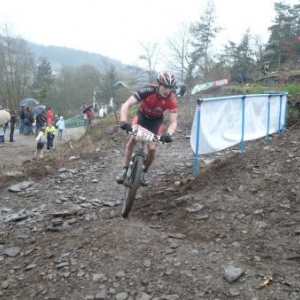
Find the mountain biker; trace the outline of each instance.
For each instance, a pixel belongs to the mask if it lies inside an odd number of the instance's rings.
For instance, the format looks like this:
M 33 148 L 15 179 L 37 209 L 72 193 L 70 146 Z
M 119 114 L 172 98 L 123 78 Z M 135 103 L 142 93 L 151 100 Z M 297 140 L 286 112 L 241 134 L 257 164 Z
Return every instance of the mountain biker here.
M 164 143 L 169 143 L 173 140 L 171 138 L 177 128 L 177 121 L 178 101 L 176 96 L 172 90 L 176 85 L 176 80 L 174 75 L 167 71 L 159 73 L 157 79 L 158 85 L 148 85 L 140 89 L 127 99 L 127 101 L 122 105 L 120 115 L 121 128 L 127 132 L 131 131 L 132 126 L 140 125 L 157 135 L 161 136 L 160 141 Z M 116 183 L 123 183 L 126 177 L 126 174 L 136 141 L 134 136 L 133 135 L 127 143 L 124 160 L 124 166 L 122 170 L 116 178 Z M 141 186 L 147 186 L 149 182 L 147 171 L 154 160 L 157 146 L 157 142 L 152 142 L 148 144 L 148 154 L 141 178 Z M 163 125 L 164 113 L 166 110 L 170 110 L 170 123 L 166 133 L 163 135 Z M 138 110 L 132 121 L 132 125 L 127 122 L 128 115 L 131 107 L 137 104 L 139 104 Z

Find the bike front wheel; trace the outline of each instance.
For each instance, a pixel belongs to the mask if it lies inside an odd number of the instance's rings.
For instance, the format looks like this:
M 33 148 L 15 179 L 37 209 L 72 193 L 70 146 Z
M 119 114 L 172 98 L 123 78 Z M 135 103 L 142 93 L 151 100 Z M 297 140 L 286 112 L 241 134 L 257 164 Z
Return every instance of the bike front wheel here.
M 127 217 L 132 207 L 137 191 L 140 186 L 140 182 L 143 169 L 143 157 L 141 156 L 135 156 L 132 167 L 131 173 L 126 188 L 123 199 L 122 208 L 122 215 L 123 217 Z

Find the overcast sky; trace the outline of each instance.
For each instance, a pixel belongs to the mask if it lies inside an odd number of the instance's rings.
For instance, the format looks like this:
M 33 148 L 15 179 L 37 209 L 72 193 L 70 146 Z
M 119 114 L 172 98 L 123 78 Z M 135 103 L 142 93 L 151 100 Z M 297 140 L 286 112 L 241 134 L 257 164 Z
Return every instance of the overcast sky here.
M 62 46 L 97 53 L 120 60 L 124 63 L 135 64 L 139 55 L 144 53 L 139 43 L 147 43 L 147 42 L 164 44 L 167 38 L 173 38 L 183 22 L 191 22 L 198 21 L 207 3 L 203 0 L 154 0 L 150 1 L 140 0 L 0 0 L 0 26 L 7 24 L 12 31 L 14 35 L 20 36 L 31 42 L 44 45 Z M 216 41 L 220 47 L 229 40 L 239 43 L 243 35 L 248 27 L 252 34 L 260 36 L 263 42 L 267 42 L 269 34 L 267 28 L 271 26 L 275 16 L 274 7 L 275 2 L 284 2 L 291 5 L 300 4 L 300 0 L 287 0 L 283 1 L 265 0 L 214 0 L 216 12 L 216 25 L 223 28 Z

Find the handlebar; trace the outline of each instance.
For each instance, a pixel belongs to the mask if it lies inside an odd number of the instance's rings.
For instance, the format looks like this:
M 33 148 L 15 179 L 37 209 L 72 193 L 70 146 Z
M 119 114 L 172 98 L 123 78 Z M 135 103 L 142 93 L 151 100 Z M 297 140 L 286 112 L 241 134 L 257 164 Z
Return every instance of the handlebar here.
M 129 132 L 128 133 L 136 137 L 140 140 L 147 142 L 152 142 L 163 143 L 161 142 L 160 141 L 160 136 L 155 134 L 143 127 L 139 125 L 136 129 L 133 129 Z
M 137 125 L 137 128 L 132 128 L 131 126 L 130 130 L 126 130 L 126 133 L 131 135 L 137 137 L 138 140 L 141 140 L 147 142 L 152 142 L 163 143 L 161 142 L 160 141 L 160 136 L 153 133 L 147 129 L 141 126 L 142 125 Z

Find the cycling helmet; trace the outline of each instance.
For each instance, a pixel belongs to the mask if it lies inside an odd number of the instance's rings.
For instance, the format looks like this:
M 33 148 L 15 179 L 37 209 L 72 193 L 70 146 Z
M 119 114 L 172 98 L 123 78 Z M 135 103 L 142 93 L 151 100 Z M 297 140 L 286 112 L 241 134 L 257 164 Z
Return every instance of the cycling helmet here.
M 174 75 L 169 72 L 165 71 L 159 74 L 157 78 L 158 83 L 167 87 L 172 88 L 176 86 L 176 80 Z

